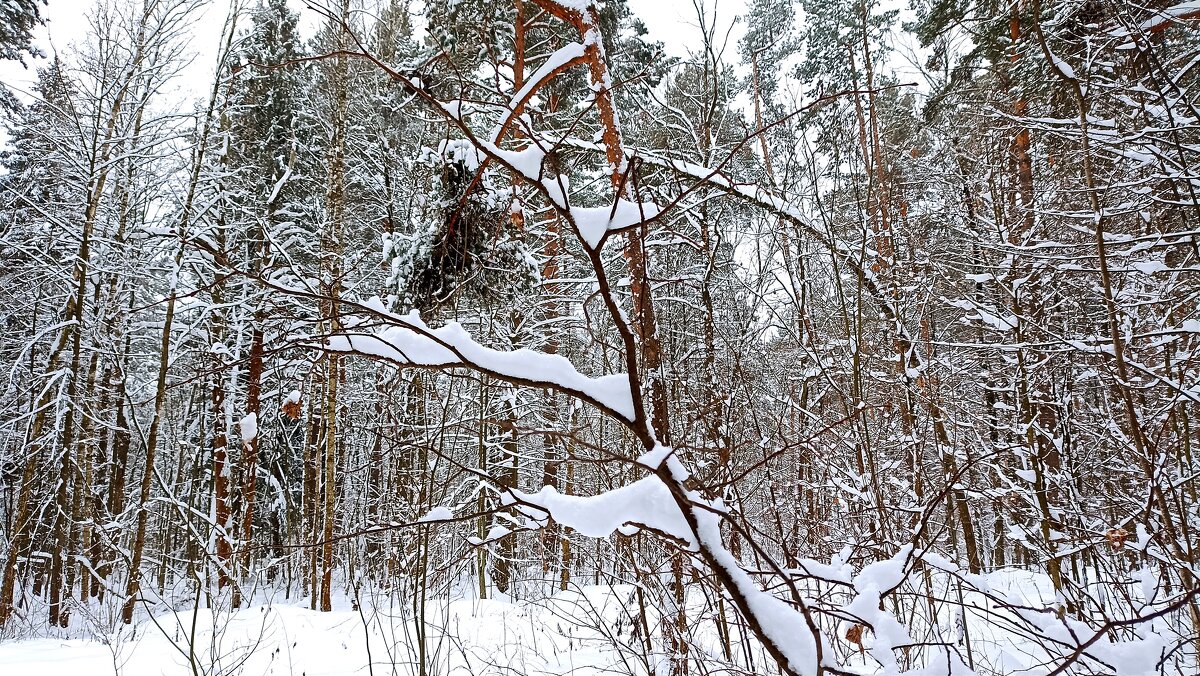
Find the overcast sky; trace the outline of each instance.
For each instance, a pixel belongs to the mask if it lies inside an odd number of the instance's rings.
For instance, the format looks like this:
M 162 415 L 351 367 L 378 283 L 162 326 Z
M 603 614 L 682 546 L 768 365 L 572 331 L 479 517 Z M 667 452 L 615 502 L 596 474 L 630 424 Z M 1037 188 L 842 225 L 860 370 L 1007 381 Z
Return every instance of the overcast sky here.
M 664 43 L 668 55 L 684 56 L 689 46 L 697 44 L 699 35 L 694 0 L 629 0 L 630 7 L 645 23 L 653 39 Z M 67 51 L 71 44 L 87 39 L 88 25 L 85 17 L 94 0 L 49 0 L 43 12 L 48 23 L 37 31 L 37 45 L 48 54 L 54 50 Z M 208 76 L 212 72 L 214 55 L 227 6 L 227 0 L 211 0 L 204 12 L 194 23 L 195 36 L 192 46 L 196 53 L 194 62 L 187 74 L 185 88 L 192 84 L 198 93 L 206 89 Z M 44 61 L 27 59 L 28 69 L 23 69 L 18 63 L 0 61 L 0 80 L 17 90 L 26 90 L 36 78 L 35 68 Z M 712 22 L 714 3 L 720 36 L 726 34 L 745 0 L 703 0 Z M 306 35 L 311 33 L 318 20 L 316 13 L 305 8 L 305 0 L 288 0 L 301 15 Z M 740 25 L 734 25 L 726 59 L 736 60 L 736 39 L 741 34 Z M 112 3 L 140 3 L 142 0 L 106 0 Z

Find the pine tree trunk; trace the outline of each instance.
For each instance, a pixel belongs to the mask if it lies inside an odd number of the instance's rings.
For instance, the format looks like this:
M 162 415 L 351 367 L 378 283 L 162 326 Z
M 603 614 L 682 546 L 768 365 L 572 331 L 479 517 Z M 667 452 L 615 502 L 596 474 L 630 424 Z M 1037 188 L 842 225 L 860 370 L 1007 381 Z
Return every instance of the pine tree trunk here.
M 217 567 L 217 585 L 220 590 L 232 583 L 231 571 L 233 551 L 229 536 L 233 529 L 230 495 L 230 463 L 228 457 L 228 412 L 226 404 L 224 358 L 215 354 L 213 358 L 214 373 L 211 394 L 212 438 L 213 508 L 215 532 L 215 559 Z M 223 318 L 219 312 L 214 314 L 212 333 L 212 344 L 223 344 L 224 336 Z M 214 290 L 214 305 L 220 305 L 221 294 Z
M 240 543 L 239 570 L 246 575 L 253 575 L 252 565 L 254 546 L 253 532 L 255 499 L 256 495 L 261 423 L 260 417 L 262 384 L 264 364 L 264 331 L 265 313 L 260 310 L 255 312 L 247 372 L 247 385 L 244 424 L 252 425 L 253 433 L 242 432 L 243 453 L 241 467 L 243 483 L 241 488 L 243 505 L 240 528 Z

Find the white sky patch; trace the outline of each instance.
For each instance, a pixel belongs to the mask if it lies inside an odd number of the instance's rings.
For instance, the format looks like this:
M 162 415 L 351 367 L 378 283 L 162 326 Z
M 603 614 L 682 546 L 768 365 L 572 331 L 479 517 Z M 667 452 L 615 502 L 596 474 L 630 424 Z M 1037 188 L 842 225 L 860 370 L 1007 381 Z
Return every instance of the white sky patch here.
M 686 56 L 688 49 L 696 45 L 699 28 L 692 0 L 630 0 L 629 4 L 634 14 L 643 21 L 649 31 L 649 38 L 663 43 L 668 55 L 680 57 Z M 65 54 L 70 46 L 87 40 L 89 30 L 88 15 L 92 6 L 90 0 L 48 0 L 41 12 L 47 23 L 35 31 L 35 44 L 50 57 L 57 51 Z M 193 37 L 191 47 L 195 57 L 184 78 L 199 96 L 207 89 L 228 3 L 214 0 L 205 5 L 192 23 Z M 15 61 L 0 61 L 0 81 L 19 91 L 29 89 L 36 80 L 36 68 L 45 65 L 46 59 L 26 59 L 26 67 Z M 744 11 L 746 0 L 704 0 L 711 18 L 714 6 L 719 35 L 725 35 L 735 18 Z M 312 36 L 323 18 L 303 0 L 289 0 L 289 5 L 301 15 L 300 30 L 305 39 Z M 736 60 L 736 41 L 744 31 L 738 21 L 733 27 L 726 55 L 731 62 Z M 114 0 L 114 4 L 139 5 L 141 0 Z M 252 7 L 257 0 L 249 0 Z

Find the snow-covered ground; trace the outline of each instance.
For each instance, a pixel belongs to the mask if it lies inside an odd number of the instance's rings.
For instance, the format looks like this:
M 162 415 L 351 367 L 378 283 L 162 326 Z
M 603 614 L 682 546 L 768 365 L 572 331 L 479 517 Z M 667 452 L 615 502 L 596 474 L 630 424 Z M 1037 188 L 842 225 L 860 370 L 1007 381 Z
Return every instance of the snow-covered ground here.
M 560 674 L 645 673 L 646 665 L 637 663 L 644 644 L 632 627 L 629 604 L 632 587 L 591 587 L 532 602 L 469 599 L 428 601 L 425 605 L 424 638 L 418 632 L 410 599 L 380 597 L 363 600 L 360 608 L 348 598 L 341 598 L 332 613 L 314 611 L 286 600 L 229 611 L 201 610 L 160 613 L 114 632 L 92 632 L 90 638 L 37 638 L 0 642 L 0 676 L 81 676 L 95 674 L 292 674 L 310 676 L 423 673 L 415 666 L 424 660 L 427 674 Z
M 331 676 L 335 675 L 566 674 L 645 674 L 652 671 L 633 586 L 590 586 L 533 601 L 514 602 L 471 598 L 430 600 L 425 604 L 423 630 L 418 632 L 412 598 L 402 594 L 378 594 L 356 603 L 343 596 L 331 613 L 316 612 L 286 599 L 258 599 L 257 605 L 232 611 L 207 609 L 159 613 L 116 631 L 86 630 L 87 623 L 77 615 L 67 638 L 38 638 L 0 641 L 0 676 L 47 676 L 219 674 Z M 996 606 L 996 599 L 1032 609 L 1049 607 L 1055 597 L 1046 576 L 1007 569 L 977 579 L 989 588 L 992 599 L 966 590 L 961 607 L 956 602 L 957 588 L 938 579 L 928 602 L 938 605 L 938 626 L 906 626 L 914 642 L 955 642 L 961 650 L 969 642 L 973 670 L 980 674 L 1047 674 L 1068 651 L 1031 641 L 1012 612 Z M 1141 640 L 1096 646 L 1101 655 L 1124 675 L 1155 674 L 1166 627 L 1150 623 L 1139 632 Z M 870 655 L 876 637 L 864 632 L 862 651 L 842 638 L 843 630 L 832 637 L 836 661 L 855 673 L 877 673 L 881 667 Z M 716 669 L 722 661 L 716 633 L 699 616 L 693 625 L 692 658 L 711 662 Z M 908 662 L 906 651 L 898 650 L 894 674 L 921 666 L 913 674 L 968 674 L 964 664 L 947 665 L 945 657 Z M 96 620 L 91 625 L 120 626 L 108 620 Z M 964 630 L 960 607 L 968 608 Z M 656 635 L 654 617 L 646 621 Z M 696 593 L 696 606 L 703 605 L 702 595 Z

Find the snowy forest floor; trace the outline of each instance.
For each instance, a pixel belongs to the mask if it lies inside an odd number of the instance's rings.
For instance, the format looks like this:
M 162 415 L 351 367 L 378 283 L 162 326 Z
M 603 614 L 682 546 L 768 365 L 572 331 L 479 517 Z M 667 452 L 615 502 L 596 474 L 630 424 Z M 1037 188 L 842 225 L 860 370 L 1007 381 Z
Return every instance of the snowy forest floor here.
M 360 604 L 343 595 L 331 613 L 312 611 L 300 599 L 257 597 L 253 606 L 234 610 L 184 608 L 144 615 L 130 628 L 95 616 L 88 631 L 78 619 L 72 631 L 0 641 L 0 674 L 48 676 L 183 674 L 292 674 L 310 676 L 385 674 L 448 676 L 454 674 L 646 674 L 646 644 L 636 622 L 635 588 L 627 585 L 593 586 L 528 601 L 481 600 L 477 598 L 433 599 L 426 602 L 424 627 L 416 627 L 412 597 L 406 593 L 363 595 Z M 1018 636 L 1003 633 L 995 607 L 982 603 L 968 614 L 967 630 L 977 673 L 1040 674 L 1046 653 Z M 987 575 L 991 590 L 1012 602 L 1035 607 L 1053 601 L 1048 578 L 1012 569 Z M 723 671 L 725 663 L 711 622 L 699 621 L 693 625 L 692 659 L 711 663 L 704 673 Z M 962 626 L 948 603 L 942 627 L 908 627 L 912 637 L 963 640 Z M 874 673 L 878 664 L 839 635 L 838 659 L 844 666 L 862 673 Z M 936 658 L 929 668 L 916 673 L 936 673 Z

